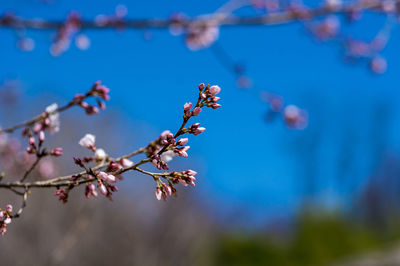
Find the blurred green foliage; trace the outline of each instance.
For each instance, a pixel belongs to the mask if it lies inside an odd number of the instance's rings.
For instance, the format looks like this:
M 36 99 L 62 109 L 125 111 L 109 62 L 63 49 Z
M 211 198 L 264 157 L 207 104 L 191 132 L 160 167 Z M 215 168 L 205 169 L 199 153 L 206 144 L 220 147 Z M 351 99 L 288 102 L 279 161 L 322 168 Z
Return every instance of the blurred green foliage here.
M 261 265 L 265 266 L 272 265 L 276 266 L 297 265 L 327 265 L 353 255 L 365 253 L 388 245 L 398 238 L 396 233 L 391 234 L 390 237 L 381 235 L 379 230 L 373 229 L 360 222 L 356 222 L 342 216 L 334 214 L 311 214 L 306 212 L 300 216 L 293 230 L 286 239 L 278 239 L 270 237 L 266 234 L 259 234 L 255 235 L 234 233 L 229 233 L 222 236 L 217 246 L 215 264 L 220 266 L 227 265 L 231 266 L 240 265 Z

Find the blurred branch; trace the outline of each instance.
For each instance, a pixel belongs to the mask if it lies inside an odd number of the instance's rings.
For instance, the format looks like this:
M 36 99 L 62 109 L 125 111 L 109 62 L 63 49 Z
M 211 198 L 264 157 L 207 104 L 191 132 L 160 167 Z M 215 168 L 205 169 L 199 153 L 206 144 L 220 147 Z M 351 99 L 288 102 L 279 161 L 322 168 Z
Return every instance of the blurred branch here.
M 332 14 L 343 14 L 350 13 L 354 11 L 359 11 L 366 10 L 377 12 L 385 12 L 383 9 L 383 1 L 378 0 L 370 0 L 366 1 L 358 1 L 340 4 L 333 6 L 326 5 L 315 8 L 290 9 L 281 11 L 274 11 L 261 16 L 247 17 L 242 17 L 228 16 L 225 14 L 221 19 L 221 14 L 217 13 L 212 15 L 183 19 L 179 22 L 182 27 L 186 27 L 194 23 L 205 24 L 212 22 L 221 26 L 242 26 L 275 25 L 285 24 L 301 20 Z M 96 21 L 88 20 L 83 20 L 79 23 L 81 28 L 94 29 L 118 28 L 121 27 L 131 29 L 165 29 L 177 23 L 177 22 L 169 18 L 167 19 L 130 19 L 110 20 L 105 23 L 100 23 Z M 58 29 L 64 25 L 66 21 L 58 20 L 30 19 L 18 17 L 6 13 L 0 20 L 0 27 L 20 29 L 20 28 L 44 30 L 51 29 Z M 400 0 L 396 0 L 395 3 L 398 4 Z

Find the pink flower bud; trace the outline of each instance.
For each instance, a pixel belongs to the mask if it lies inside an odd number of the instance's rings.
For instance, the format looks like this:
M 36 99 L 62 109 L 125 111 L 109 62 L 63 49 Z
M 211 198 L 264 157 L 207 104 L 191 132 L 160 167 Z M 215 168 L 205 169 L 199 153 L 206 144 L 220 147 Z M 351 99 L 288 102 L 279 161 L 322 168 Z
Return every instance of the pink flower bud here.
M 33 137 L 29 137 L 28 142 L 29 140 L 29 143 L 31 146 L 35 146 L 35 139 Z
M 211 101 L 215 103 L 216 102 L 221 99 L 220 98 L 220 97 L 213 96 L 212 98 L 211 96 Z
M 197 172 L 193 170 L 190 169 L 185 172 L 185 173 L 189 175 L 189 176 L 193 176 L 197 175 Z
M 163 139 L 166 139 L 172 136 L 173 137 L 172 133 L 168 130 L 166 130 L 162 132 L 160 136 L 162 140 Z
M 40 143 L 44 142 L 45 138 L 45 134 L 43 130 L 40 130 L 39 133 L 39 141 Z
M 160 187 L 157 187 L 156 191 L 155 192 L 155 193 L 157 200 L 161 200 L 162 196 L 162 193 Z
M 28 146 L 26 150 L 27 152 L 27 153 L 31 154 L 35 153 L 35 152 L 31 146 L 29 146 L 29 148 Z
M 85 99 L 87 97 L 83 94 L 76 94 L 73 99 L 74 102 L 78 102 L 78 103 Z
M 185 103 L 183 107 L 184 111 L 187 111 L 191 109 L 192 108 L 192 104 L 190 101 L 189 103 Z
M 166 186 L 165 189 L 166 193 L 170 196 L 172 195 L 172 190 L 170 186 Z
M 188 138 L 181 138 L 183 139 L 179 139 L 177 143 L 177 145 L 181 145 L 181 146 L 185 145 L 188 141 Z
M 108 176 L 108 174 L 104 172 L 100 171 L 97 175 L 99 178 L 103 180 L 107 180 Z
M 57 149 L 53 149 L 50 153 L 51 155 L 56 156 L 62 156 L 63 154 L 63 148 L 55 148 Z
M 116 179 L 114 175 L 108 174 L 104 172 L 100 171 L 97 175 L 99 178 L 105 181 L 107 181 L 111 183 L 115 183 L 116 181 Z
M 49 118 L 47 118 L 44 120 L 44 124 L 47 126 L 50 126 L 51 122 Z
M 216 103 L 215 103 L 210 106 L 214 109 L 218 109 L 217 108 L 221 107 L 221 105 Z
M 85 109 L 89 107 L 89 104 L 86 102 L 81 102 L 79 105 L 83 108 Z
M 11 223 L 12 221 L 10 217 L 8 217 L 3 221 L 5 225 L 6 223 L 7 225 Z
M 99 109 L 97 107 L 90 105 L 86 108 L 85 109 L 86 114 L 90 115 L 94 114 L 98 114 L 99 113 Z
M 100 193 L 104 195 L 107 195 L 108 193 L 107 189 L 103 183 L 100 183 L 99 186 Z
M 200 134 L 206 130 L 206 128 L 202 127 L 200 127 L 196 129 L 193 134 L 195 135 L 199 135 Z
M 13 209 L 12 205 L 8 204 L 7 206 L 6 204 L 6 211 L 10 213 L 11 213 Z
M 113 175 L 109 174 L 107 180 L 107 181 L 111 183 L 115 183 L 116 181 L 116 177 Z
M 35 123 L 34 128 L 33 126 L 33 131 L 36 133 L 40 131 L 40 129 L 41 131 L 43 127 L 41 123 Z
M 214 85 L 210 87 L 209 90 L 210 94 L 214 95 L 218 94 L 221 90 L 221 89 L 218 85 Z
M 0 219 L 3 219 L 4 217 L 4 212 L 2 211 L 0 211 Z
M 202 83 L 198 85 L 199 90 L 203 90 L 205 87 L 205 85 L 206 84 Z
M 187 152 L 190 147 L 191 146 L 186 146 L 181 149 L 177 151 L 179 151 L 179 155 L 182 157 L 188 157 L 188 156 Z
M 192 112 L 193 117 L 194 116 L 196 116 L 203 110 L 199 107 L 195 107 Z

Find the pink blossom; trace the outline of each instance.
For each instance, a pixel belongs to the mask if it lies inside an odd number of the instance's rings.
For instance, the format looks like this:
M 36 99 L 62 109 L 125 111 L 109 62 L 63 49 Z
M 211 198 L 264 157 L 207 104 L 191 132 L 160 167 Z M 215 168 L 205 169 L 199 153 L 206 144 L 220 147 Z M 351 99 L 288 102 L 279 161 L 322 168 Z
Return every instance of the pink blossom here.
M 104 172 L 101 171 L 97 174 L 99 178 L 103 180 L 111 183 L 115 183 L 116 181 L 116 179 L 114 175 L 108 174 Z
M 179 145 L 183 146 L 183 145 L 187 144 L 188 140 L 188 138 L 182 138 L 178 140 L 177 145 Z
M 195 135 L 199 135 L 200 134 L 206 130 L 206 128 L 202 127 L 200 127 L 196 129 L 193 134 Z
M 215 103 L 210 106 L 214 109 L 218 109 L 217 108 L 221 107 L 221 105 L 216 103 Z
M 43 130 L 40 130 L 39 133 L 39 142 L 42 143 L 44 142 L 45 138 L 45 134 Z
M 199 107 L 195 107 L 192 112 L 193 117 L 194 116 L 196 116 L 203 110 Z
M 165 190 L 168 195 L 171 196 L 172 194 L 172 188 L 169 186 L 165 186 Z
M 107 189 L 103 183 L 99 183 L 98 186 L 101 194 L 105 195 L 109 194 L 108 193 Z
M 192 104 L 190 101 L 189 103 L 185 103 L 183 107 L 184 111 L 187 111 L 191 109 L 192 108 Z
M 179 156 L 184 157 L 188 157 L 187 150 L 191 147 L 189 146 L 185 146 L 181 148 L 175 150 L 175 154 L 176 152 Z
M 209 92 L 213 95 L 214 95 L 218 94 L 221 90 L 221 89 L 218 85 L 214 85 L 209 88 Z
M 190 169 L 186 171 L 186 174 L 190 175 L 188 176 L 193 176 L 197 175 L 197 172 L 193 170 Z
M 56 148 L 54 149 L 49 153 L 53 156 L 62 156 L 63 154 L 63 148 Z
M 157 200 L 161 200 L 162 196 L 162 193 L 160 188 L 158 186 L 155 192 L 155 193 Z
M 12 212 L 13 208 L 13 206 L 9 204 L 7 205 L 6 206 L 6 211 L 10 213 Z

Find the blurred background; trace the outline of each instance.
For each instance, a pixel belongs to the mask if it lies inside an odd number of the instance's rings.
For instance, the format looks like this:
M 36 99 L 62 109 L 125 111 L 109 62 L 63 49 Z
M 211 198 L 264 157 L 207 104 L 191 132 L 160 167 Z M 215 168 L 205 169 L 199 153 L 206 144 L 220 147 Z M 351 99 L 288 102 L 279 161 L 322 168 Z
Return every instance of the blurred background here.
M 86 133 L 95 133 L 97 146 L 103 148 L 112 156 L 124 154 L 143 146 L 158 137 L 163 130 L 176 131 L 180 125 L 182 104 L 195 100 L 198 84 L 204 82 L 221 86 L 221 108 L 215 111 L 206 110 L 197 118 L 207 129 L 205 133 L 190 139 L 189 158 L 175 158 L 169 168 L 176 170 L 194 169 L 199 172 L 196 187 L 178 187 L 178 196 L 161 203 L 154 198 L 155 183 L 147 176 L 130 173 L 119 184 L 120 192 L 116 193 L 113 203 L 100 197 L 86 201 L 82 190 L 73 191 L 70 202 L 64 205 L 57 200 L 52 190 L 34 190 L 22 217 L 14 220 L 6 235 L 0 239 L 0 256 L 3 265 L 399 265 L 400 239 L 400 144 L 398 76 L 400 72 L 399 29 L 393 26 L 388 44 L 380 54 L 386 58 L 387 70 L 380 76 L 368 70 L 368 61 L 346 62 L 343 48 L 335 42 L 321 42 L 312 37 L 300 22 L 286 25 L 259 27 L 233 27 L 221 28 L 218 41 L 209 48 L 196 51 L 187 48 L 182 37 L 173 35 L 167 30 L 133 29 L 81 30 L 91 43 L 89 49 L 79 49 L 74 45 L 56 57 L 49 51 L 55 32 L 50 30 L 0 29 L 0 81 L 0 124 L 5 127 L 32 117 L 53 102 L 66 103 L 77 93 L 85 92 L 98 79 L 112 90 L 107 109 L 95 117 L 88 117 L 78 108 L 61 115 L 61 131 L 50 138 L 48 146 L 64 146 L 64 155 L 38 170 L 37 177 L 71 173 L 78 170 L 71 157 L 86 152 L 77 142 Z M 84 19 L 93 19 L 100 14 L 113 14 L 117 5 L 126 6 L 127 18 L 168 18 L 177 11 L 190 16 L 212 13 L 227 1 L 155 1 L 2 0 L 0 11 L 27 18 L 64 20 L 71 10 L 79 12 Z M 288 103 L 302 107 L 308 112 L 308 126 L 301 130 L 290 129 L 279 119 L 267 120 L 269 105 L 259 98 L 263 91 L 278 94 Z M 371 40 L 388 23 L 385 15 L 365 12 L 362 21 L 348 25 L 344 18 L 338 17 L 345 30 L 356 39 Z M 228 67 L 231 60 L 244 68 L 251 85 L 238 88 L 237 73 Z M 14 195 L 1 190 L 0 205 L 6 205 Z M 34 41 L 28 49 L 20 49 L 21 35 Z M 11 163 L 5 159 L 9 151 L 3 151 L 0 163 L 4 169 Z M 244 15 L 254 11 L 246 7 L 237 14 Z M 18 179 L 18 169 L 8 169 Z M 17 143 L 19 138 L 17 133 L 11 136 Z

